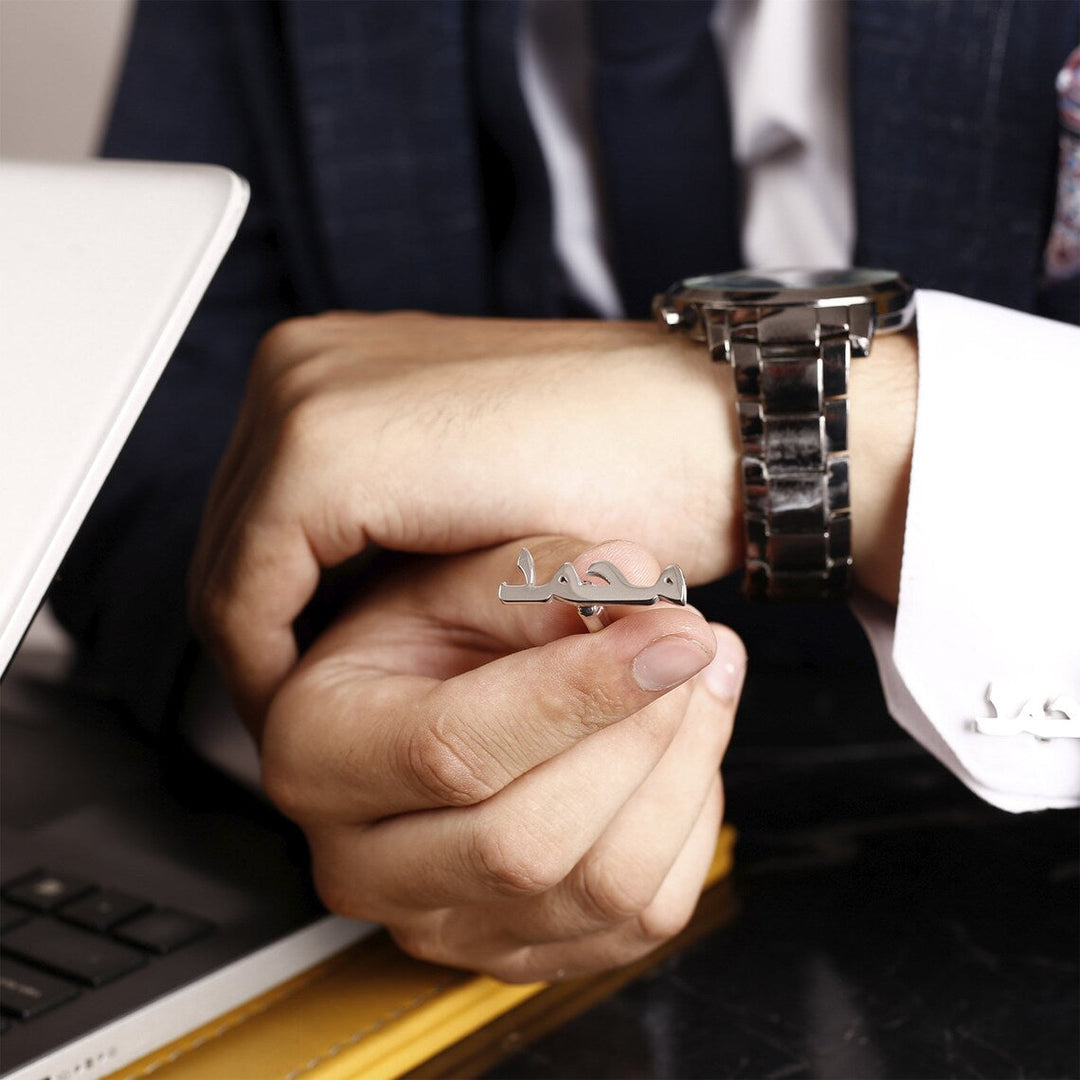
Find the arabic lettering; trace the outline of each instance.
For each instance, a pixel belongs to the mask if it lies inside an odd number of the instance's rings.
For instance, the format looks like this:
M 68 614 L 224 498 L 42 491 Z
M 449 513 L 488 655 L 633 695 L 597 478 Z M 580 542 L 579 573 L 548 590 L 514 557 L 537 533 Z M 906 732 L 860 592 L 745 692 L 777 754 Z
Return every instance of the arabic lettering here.
M 1058 695 L 1052 699 L 1038 696 L 1031 697 L 1014 717 L 1007 716 L 1002 707 L 994 698 L 994 689 L 992 684 L 987 688 L 986 699 L 996 715 L 992 717 L 979 717 L 974 720 L 974 728 L 981 734 L 996 736 L 1030 735 L 1041 741 L 1057 738 L 1080 738 L 1080 702 L 1068 695 Z
M 594 563 L 587 568 L 586 577 L 597 578 L 596 582 L 584 580 L 572 564 L 568 562 L 559 567 L 549 583 L 536 585 L 534 560 L 528 548 L 523 547 L 516 562 L 524 577 L 524 584 L 501 583 L 498 591 L 499 599 L 506 603 L 523 602 L 547 602 L 557 599 L 582 607 L 613 604 L 654 605 L 662 600 L 679 605 L 686 604 L 686 583 L 682 569 L 675 564 L 661 570 L 655 584 L 647 586 L 633 586 L 613 564 L 605 560 Z

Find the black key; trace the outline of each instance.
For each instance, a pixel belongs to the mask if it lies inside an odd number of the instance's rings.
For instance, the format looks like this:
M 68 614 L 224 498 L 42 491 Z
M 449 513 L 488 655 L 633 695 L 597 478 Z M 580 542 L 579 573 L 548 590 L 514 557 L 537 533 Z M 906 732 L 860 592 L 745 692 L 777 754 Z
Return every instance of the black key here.
M 5 934 L 2 943 L 4 950 L 30 962 L 93 987 L 101 985 L 144 965 L 146 959 L 136 951 L 111 940 L 53 920 L 35 919 Z
M 0 932 L 4 932 L 15 927 L 30 918 L 30 914 L 24 909 L 0 900 Z
M 94 889 L 93 883 L 75 877 L 43 871 L 36 871 L 3 888 L 3 896 L 7 899 L 46 914 Z
M 203 936 L 214 929 L 213 923 L 201 918 L 170 909 L 158 909 L 144 915 L 138 916 L 113 929 L 113 933 L 122 940 L 159 954 L 166 954 Z
M 58 913 L 62 919 L 103 934 L 116 924 L 132 917 L 150 908 L 150 904 L 144 900 L 116 890 L 104 889 L 64 906 Z
M 78 995 L 80 991 L 77 987 L 66 981 L 25 966 L 12 959 L 5 957 L 0 965 L 0 1011 L 5 1015 L 27 1020 Z

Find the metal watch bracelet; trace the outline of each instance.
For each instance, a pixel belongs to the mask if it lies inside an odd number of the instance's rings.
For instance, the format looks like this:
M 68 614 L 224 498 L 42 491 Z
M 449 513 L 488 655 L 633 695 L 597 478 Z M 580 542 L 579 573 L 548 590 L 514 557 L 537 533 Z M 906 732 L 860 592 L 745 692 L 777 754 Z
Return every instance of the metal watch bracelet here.
M 852 566 L 848 433 L 848 385 L 853 320 L 868 327 L 872 304 L 853 307 L 759 307 L 751 320 L 730 328 L 727 336 L 734 372 L 742 455 L 741 470 L 744 495 L 746 554 L 746 593 L 751 596 L 788 601 L 843 598 L 849 592 Z M 712 346 L 715 313 L 705 309 L 706 332 Z

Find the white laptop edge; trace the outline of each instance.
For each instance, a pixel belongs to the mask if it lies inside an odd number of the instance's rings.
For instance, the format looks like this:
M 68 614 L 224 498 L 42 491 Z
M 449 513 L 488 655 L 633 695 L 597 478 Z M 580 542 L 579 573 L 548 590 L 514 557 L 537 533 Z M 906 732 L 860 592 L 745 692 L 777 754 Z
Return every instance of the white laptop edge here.
M 199 262 L 183 289 L 127 395 L 120 404 L 108 430 L 57 527 L 53 531 L 45 550 L 36 554 L 36 562 L 6 621 L 0 628 L 0 674 L 7 666 L 34 616 L 66 552 L 154 388 L 237 231 L 249 203 L 249 186 L 244 179 L 220 166 L 140 162 L 94 161 L 66 164 L 6 160 L 0 163 L 0 178 L 15 171 L 46 176 L 58 169 L 127 170 L 183 170 L 215 177 L 223 190 L 220 200 L 220 216 L 203 249 Z
M 376 924 L 350 921 L 336 916 L 328 916 L 264 948 L 41 1057 L 6 1075 L 3 1080 L 72 1080 L 107 1075 L 172 1042 L 251 999 L 253 986 L 262 992 L 315 965 L 376 930 Z

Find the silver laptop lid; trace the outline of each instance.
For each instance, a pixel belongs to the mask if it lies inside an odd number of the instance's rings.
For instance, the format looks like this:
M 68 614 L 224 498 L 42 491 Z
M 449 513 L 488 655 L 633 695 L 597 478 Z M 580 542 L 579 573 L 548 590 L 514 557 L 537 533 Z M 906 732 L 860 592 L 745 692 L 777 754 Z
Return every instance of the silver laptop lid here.
M 213 166 L 103 161 L 36 163 L 0 162 L 0 674 L 6 669 L 58 566 L 234 236 L 249 200 L 247 183 L 228 170 Z

